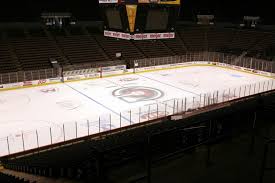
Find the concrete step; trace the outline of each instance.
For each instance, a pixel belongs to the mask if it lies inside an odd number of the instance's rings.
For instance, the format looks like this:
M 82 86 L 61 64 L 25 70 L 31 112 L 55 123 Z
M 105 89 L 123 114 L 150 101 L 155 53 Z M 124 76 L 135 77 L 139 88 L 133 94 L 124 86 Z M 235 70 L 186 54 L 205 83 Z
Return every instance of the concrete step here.
M 11 175 L 21 178 L 19 179 L 24 178 L 25 180 L 29 180 L 30 182 L 43 183 L 75 183 L 82 183 L 82 181 L 75 180 L 71 180 L 64 178 L 56 178 L 46 177 L 35 175 L 30 174 L 22 172 L 19 172 L 11 170 L 6 169 L 2 169 L 1 172 L 5 174 Z

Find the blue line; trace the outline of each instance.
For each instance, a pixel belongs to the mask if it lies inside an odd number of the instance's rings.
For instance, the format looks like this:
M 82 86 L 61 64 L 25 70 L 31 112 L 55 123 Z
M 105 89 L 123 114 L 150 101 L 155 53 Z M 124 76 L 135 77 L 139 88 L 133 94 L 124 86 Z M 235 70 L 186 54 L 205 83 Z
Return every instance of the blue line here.
M 146 78 L 150 80 L 152 80 L 156 82 L 158 82 L 162 84 L 167 85 L 169 86 L 183 91 L 194 94 L 198 96 L 201 96 L 199 94 L 186 90 L 183 89 L 172 85 L 170 84 L 165 83 L 158 80 L 153 79 L 149 77 L 147 77 L 143 75 L 137 74 L 138 75 L 142 77 Z
M 99 105 L 112 112 L 119 116 L 120 116 L 120 113 L 115 112 L 115 111 L 110 108 L 109 108 L 106 106 L 97 101 L 89 96 L 85 94 L 80 91 L 79 91 L 71 86 L 65 83 L 64 84 L 72 89 L 78 93 L 82 95 L 91 100 Z M 132 123 L 132 124 L 134 123 L 125 117 L 121 115 L 121 119 L 122 118 Z

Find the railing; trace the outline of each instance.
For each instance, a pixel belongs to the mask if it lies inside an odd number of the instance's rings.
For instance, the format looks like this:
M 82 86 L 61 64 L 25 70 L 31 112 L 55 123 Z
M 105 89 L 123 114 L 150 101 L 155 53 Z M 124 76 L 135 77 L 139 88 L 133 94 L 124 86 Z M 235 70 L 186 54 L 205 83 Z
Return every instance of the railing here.
M 76 121 L 65 122 L 61 125 L 56 124 L 51 126 L 28 131 L 19 132 L 19 133 L 0 138 L 0 156 L 6 155 L 31 149 L 82 137 L 128 126 L 133 124 L 140 123 L 168 116 L 177 115 L 183 115 L 189 112 L 196 111 L 202 108 L 218 104 L 269 91 L 275 90 L 275 80 L 271 78 L 261 82 L 219 90 L 209 93 L 195 94 L 191 97 L 171 99 L 164 101 L 156 101 L 155 103 L 136 108 L 133 108 L 128 110 L 110 114 L 101 114 L 95 119 L 84 119 Z M 144 67 L 179 63 L 197 61 L 211 61 L 229 64 L 233 62 L 236 57 L 232 55 L 228 55 L 217 53 L 211 53 L 201 52 L 199 53 L 195 53 L 172 57 L 145 59 L 137 60 L 133 63 L 138 63 L 138 67 Z M 274 63 L 250 58 L 243 58 L 238 64 L 238 66 L 267 72 L 274 73 Z
M 184 55 L 176 56 L 172 57 L 150 58 L 135 60 L 139 63 L 139 67 L 145 67 L 157 65 L 178 63 L 196 61 L 210 61 L 224 63 L 248 68 L 273 73 L 275 73 L 275 62 L 266 61 L 249 57 L 240 58 L 237 63 L 235 59 L 239 57 L 237 56 L 228 54 L 213 52 L 191 52 L 193 53 L 188 53 Z M 18 82 L 38 80 L 42 79 L 55 78 L 60 76 L 59 69 L 42 69 L 44 70 L 24 71 L 10 73 L 0 74 L 0 84 L 16 83 Z M 116 61 L 102 62 L 94 62 L 90 63 L 80 64 L 73 65 L 68 67 L 64 66 L 64 71 L 72 71 L 86 69 L 96 68 L 105 66 L 109 66 L 125 64 L 125 61 L 121 60 Z M 134 62 L 136 61 L 131 61 L 131 66 L 134 67 Z
M 213 52 L 191 52 L 193 53 L 188 53 L 184 55 L 170 57 L 152 58 L 148 58 L 136 60 L 131 61 L 131 66 L 134 67 L 135 63 L 139 63 L 137 67 L 145 67 L 161 65 L 168 64 L 172 64 L 188 62 L 199 61 L 206 61 L 223 63 L 246 68 L 262 71 L 273 73 L 275 73 L 275 62 L 252 58 L 253 57 L 243 57 L 238 59 L 238 63 L 235 59 L 239 57 L 235 55 L 221 53 Z
M 29 81 L 39 80 L 53 78 L 61 77 L 61 69 L 53 68 L 49 68 L 51 69 L 34 70 L 30 71 L 24 71 L 14 72 L 10 73 L 0 74 L 0 85 L 3 84 L 16 83 L 20 82 Z M 63 67 L 64 72 L 74 71 L 79 70 L 96 68 L 110 66 L 125 64 L 125 61 L 121 60 L 120 60 L 115 61 L 97 62 L 71 65 Z
M 10 73 L 0 74 L 0 84 L 5 84 L 22 82 L 27 81 L 39 80 L 51 78 L 55 78 L 59 76 L 59 72 L 58 69 L 42 69 L 44 70 L 26 71 L 16 72 Z
M 196 111 L 202 108 L 237 99 L 268 91 L 275 90 L 275 81 L 270 79 L 263 82 L 240 86 L 224 90 L 220 90 L 210 93 L 203 93 L 199 95 L 196 95 L 191 98 L 180 98 L 163 101 L 137 108 L 133 108 L 119 113 L 119 115 L 113 114 L 100 114 L 97 119 L 85 119 L 73 122 L 67 122 L 60 125 L 56 124 L 49 127 L 39 128 L 36 130 L 26 131 L 0 138 L 0 156 L 6 155 L 31 149 L 37 148 L 43 146 L 61 142 L 86 136 L 123 127 L 138 123 L 142 123 L 148 121 L 168 116 L 179 114 L 185 114 L 188 112 Z
M 120 65 L 124 65 L 125 63 L 125 61 L 123 60 L 115 60 L 113 61 L 109 61 L 95 62 L 79 64 L 70 65 L 69 67 L 63 67 L 64 69 L 64 71 L 72 71 L 86 69 L 97 68 L 102 67 L 113 66 Z

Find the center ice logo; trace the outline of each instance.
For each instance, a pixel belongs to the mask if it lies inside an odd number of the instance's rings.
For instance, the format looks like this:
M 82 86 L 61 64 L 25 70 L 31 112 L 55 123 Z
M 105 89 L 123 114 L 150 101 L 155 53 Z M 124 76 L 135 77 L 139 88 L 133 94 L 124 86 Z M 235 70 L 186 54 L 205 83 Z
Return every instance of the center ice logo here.
M 147 87 L 138 86 L 134 87 L 129 87 L 121 88 L 117 89 L 112 92 L 112 95 L 128 103 L 133 103 L 143 101 L 155 100 L 160 98 L 164 96 L 164 93 L 160 90 L 153 88 Z

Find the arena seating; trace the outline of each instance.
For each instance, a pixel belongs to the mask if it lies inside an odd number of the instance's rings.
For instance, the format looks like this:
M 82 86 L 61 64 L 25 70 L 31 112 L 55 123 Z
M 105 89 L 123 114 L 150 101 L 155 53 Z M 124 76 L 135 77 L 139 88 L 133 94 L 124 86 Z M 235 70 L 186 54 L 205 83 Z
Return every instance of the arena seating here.
M 122 56 L 121 60 L 130 60 L 135 59 L 179 55 L 183 54 L 189 51 L 215 51 L 228 52 L 240 55 L 243 51 L 247 51 L 249 56 L 261 57 L 266 55 L 266 51 L 274 46 L 275 40 L 275 33 L 252 30 L 241 30 L 233 28 L 225 28 L 210 26 L 189 25 L 188 27 L 181 26 L 177 31 L 175 39 L 165 40 L 151 40 L 135 41 L 119 40 L 105 37 L 100 33 L 95 33 L 87 29 L 87 32 L 81 27 L 66 28 L 58 30 L 47 30 L 42 27 L 37 27 L 33 29 L 19 30 L 7 30 L 6 37 L 0 40 L 0 74 L 5 73 L 28 70 L 45 69 L 52 67 L 50 60 L 52 58 L 57 59 L 63 66 L 78 64 L 97 62 L 105 63 L 108 61 L 117 60 L 116 53 L 121 52 Z M 95 149 L 90 140 L 77 143 L 48 151 L 31 154 L 28 156 L 15 159 L 6 163 L 4 168 L 38 175 L 56 177 L 60 176 L 65 177 L 78 177 L 86 171 L 90 171 L 87 175 L 96 174 L 97 166 L 94 157 L 100 149 Z M 135 145 L 130 144 L 127 152 L 123 149 L 114 150 L 114 154 L 104 157 L 107 161 L 106 166 L 111 166 L 112 163 L 122 161 L 122 157 L 128 158 L 133 156 L 142 149 Z M 181 148 L 186 146 L 194 145 L 193 142 L 183 143 L 182 136 L 183 131 L 180 134 L 173 131 L 166 134 L 165 138 L 172 137 L 169 142 L 172 147 Z M 25 183 L 30 182 L 14 176 L 5 174 L 0 172 L 0 183 L 3 182 Z M 161 145 L 166 140 L 159 140 L 162 136 L 155 138 L 162 143 L 153 145 L 153 153 L 167 153 L 162 149 L 171 149 Z M 197 133 L 190 132 L 190 136 Z M 131 141 L 129 134 L 129 141 Z
M 116 60 L 116 53 L 121 53 L 122 59 L 127 59 L 125 60 L 132 59 L 136 59 L 143 58 L 144 56 L 140 50 L 130 41 L 124 40 L 119 40 L 117 39 L 104 37 L 103 35 L 96 35 L 94 36 L 98 43 L 104 50 L 107 54 L 112 60 Z
M 41 153 L 13 161 L 13 163 L 9 164 L 6 168 L 17 171 L 22 172 L 29 173 L 37 175 L 46 176 L 71 176 L 75 175 L 78 168 L 87 168 L 82 163 L 87 161 L 87 157 L 91 156 L 92 148 L 88 143 L 81 143 L 79 144 L 74 144 L 74 146 L 69 146 L 60 149 L 56 149 L 46 153 Z M 55 160 L 58 159 L 58 162 Z
M 141 41 L 137 41 L 133 42 L 134 45 L 140 50 L 141 50 L 144 55 L 149 58 L 152 57 L 156 57 L 169 56 L 173 55 L 173 51 L 162 42 L 163 41 L 157 40 L 145 40 Z
M 5 41 L 1 41 L 0 44 L 0 73 L 2 73 L 15 72 L 19 70 L 19 66 L 18 61 L 16 56 L 12 51 L 10 48 L 10 44 Z
M 19 177 L 16 177 L 12 175 L 8 175 L 0 172 L 0 182 L 3 183 L 30 183 L 30 181 L 26 180 L 23 179 L 25 178 L 20 179 Z M 36 182 L 31 182 L 34 183 Z
M 218 51 L 231 53 L 239 55 L 246 51 L 248 56 L 262 58 L 270 58 L 269 53 L 274 49 L 275 33 L 271 32 L 265 32 L 257 30 L 249 30 L 232 28 L 228 28 L 220 26 L 182 25 L 178 26 L 175 39 L 165 40 L 150 40 L 134 41 L 120 40 L 112 38 L 106 38 L 99 32 L 93 28 L 77 26 L 68 27 L 60 29 L 54 29 L 46 28 L 36 23 L 34 27 L 22 28 L 9 28 L 1 30 L 0 51 L 0 73 L 5 73 L 29 70 L 52 68 L 50 59 L 56 59 L 62 66 L 69 66 L 79 64 L 113 61 L 118 59 L 125 60 L 130 60 L 144 58 L 149 58 L 184 54 L 188 51 Z M 116 53 L 122 53 L 121 58 L 116 58 Z
M 96 41 L 91 37 L 87 35 L 75 35 L 73 36 L 60 36 L 56 37 L 56 40 L 58 45 L 61 49 L 66 57 L 70 62 L 72 64 L 85 63 L 108 60 L 108 58 L 101 48 L 97 45 Z
M 92 175 L 96 173 L 96 163 L 93 158 L 97 156 L 98 149 L 94 149 L 89 142 L 85 142 L 76 144 L 62 148 L 55 149 L 44 153 L 41 153 L 22 158 L 16 159 L 10 163 L 5 166 L 8 169 L 20 172 L 23 172 L 36 175 L 51 177 L 68 177 L 75 178 L 83 176 L 88 173 L 85 171 L 90 171 L 89 174 Z M 119 154 L 114 158 L 110 153 L 108 157 L 105 157 L 107 166 L 110 166 L 117 161 L 122 162 L 121 153 L 125 153 L 118 149 L 115 151 L 115 154 Z M 129 147 L 132 149 L 131 153 L 135 152 L 139 152 L 138 148 L 135 144 L 133 147 Z M 127 157 L 134 156 L 127 152 Z M 87 165 L 87 159 L 89 160 Z M 55 160 L 58 159 L 58 161 Z
M 184 42 L 189 52 L 190 51 L 199 51 L 206 50 L 207 48 L 207 36 L 206 32 L 208 28 L 209 27 L 197 26 L 188 26 L 186 27 L 180 27 L 179 30 L 179 35 Z
M 161 41 L 166 45 L 166 46 L 170 48 L 170 50 L 174 53 L 172 54 L 179 55 L 186 53 L 187 49 L 185 45 L 181 39 L 178 33 L 176 33 L 175 38 L 176 39 L 165 39 Z
M 250 56 L 256 57 L 260 57 L 260 58 L 265 56 L 267 51 L 268 51 L 268 48 L 272 47 L 275 41 L 275 35 L 271 33 L 264 32 L 264 33 L 261 32 L 257 34 L 258 39 L 258 43 L 252 46 L 253 47 L 249 49 L 248 54 Z
M 208 51 L 224 51 L 228 42 L 232 41 L 233 37 L 233 35 L 234 31 L 231 29 L 223 29 L 214 27 L 210 27 L 207 33 L 208 45 Z
M 256 36 L 253 32 L 249 31 L 248 31 L 239 30 L 235 31 L 232 41 L 227 45 L 227 49 L 231 51 L 236 54 L 240 54 L 244 51 L 242 50 L 248 50 L 254 45 L 257 43 Z
M 38 26 L 36 27 L 35 27 L 27 29 L 27 33 L 29 36 L 30 37 L 46 37 L 46 34 L 45 29 L 42 28 L 44 27 Z
M 99 170 L 98 165 L 102 155 L 104 158 L 104 167 L 111 169 L 118 165 L 137 158 L 143 158 L 146 148 L 144 141 L 147 142 L 146 134 L 149 133 L 144 129 L 149 127 L 145 127 L 143 128 L 136 128 L 132 131 L 126 131 L 122 134 L 118 134 L 111 137 L 106 136 L 100 141 L 93 139 L 77 142 L 58 147 L 49 148 L 48 150 L 34 153 L 29 153 L 25 156 L 18 156 L 17 158 L 7 159 L 3 159 L 3 164 L 6 169 L 37 175 L 48 177 L 65 177 L 73 179 L 80 178 L 86 178 L 86 176 L 91 176 L 96 177 Z M 165 133 L 159 133 L 151 134 L 152 152 L 157 159 L 175 151 L 176 150 L 181 150 L 195 147 L 196 145 L 207 141 L 209 137 L 209 133 L 208 129 L 209 125 L 207 122 L 199 122 L 206 128 L 196 128 L 185 131 L 180 128 L 176 129 L 173 127 L 167 128 L 166 125 L 170 125 L 170 122 L 165 125 L 161 124 L 154 126 L 155 130 L 159 132 L 161 128 L 165 129 Z M 225 128 L 222 135 L 218 130 L 213 130 L 213 137 L 221 138 L 228 134 Z M 239 125 L 239 123 L 232 123 L 230 119 L 227 124 L 231 126 L 227 129 L 230 131 L 232 125 Z M 192 125 L 187 123 L 181 125 Z M 221 125 L 226 127 L 226 124 Z
M 52 58 L 56 59 L 62 64 L 64 63 L 64 59 L 62 57 L 58 52 L 54 42 L 53 42 L 46 37 L 34 37 L 36 38 L 31 38 L 15 39 L 10 41 L 13 48 L 17 56 L 21 66 L 22 70 L 35 70 L 42 69 L 51 68 L 50 58 L 51 59 Z
M 67 34 L 72 35 L 83 35 L 83 27 L 79 26 L 73 26 L 68 29 L 66 27 L 66 30 Z
M 8 28 L 4 30 L 6 35 L 6 37 L 11 38 L 24 38 L 26 37 L 25 30 L 24 32 L 23 28 Z

